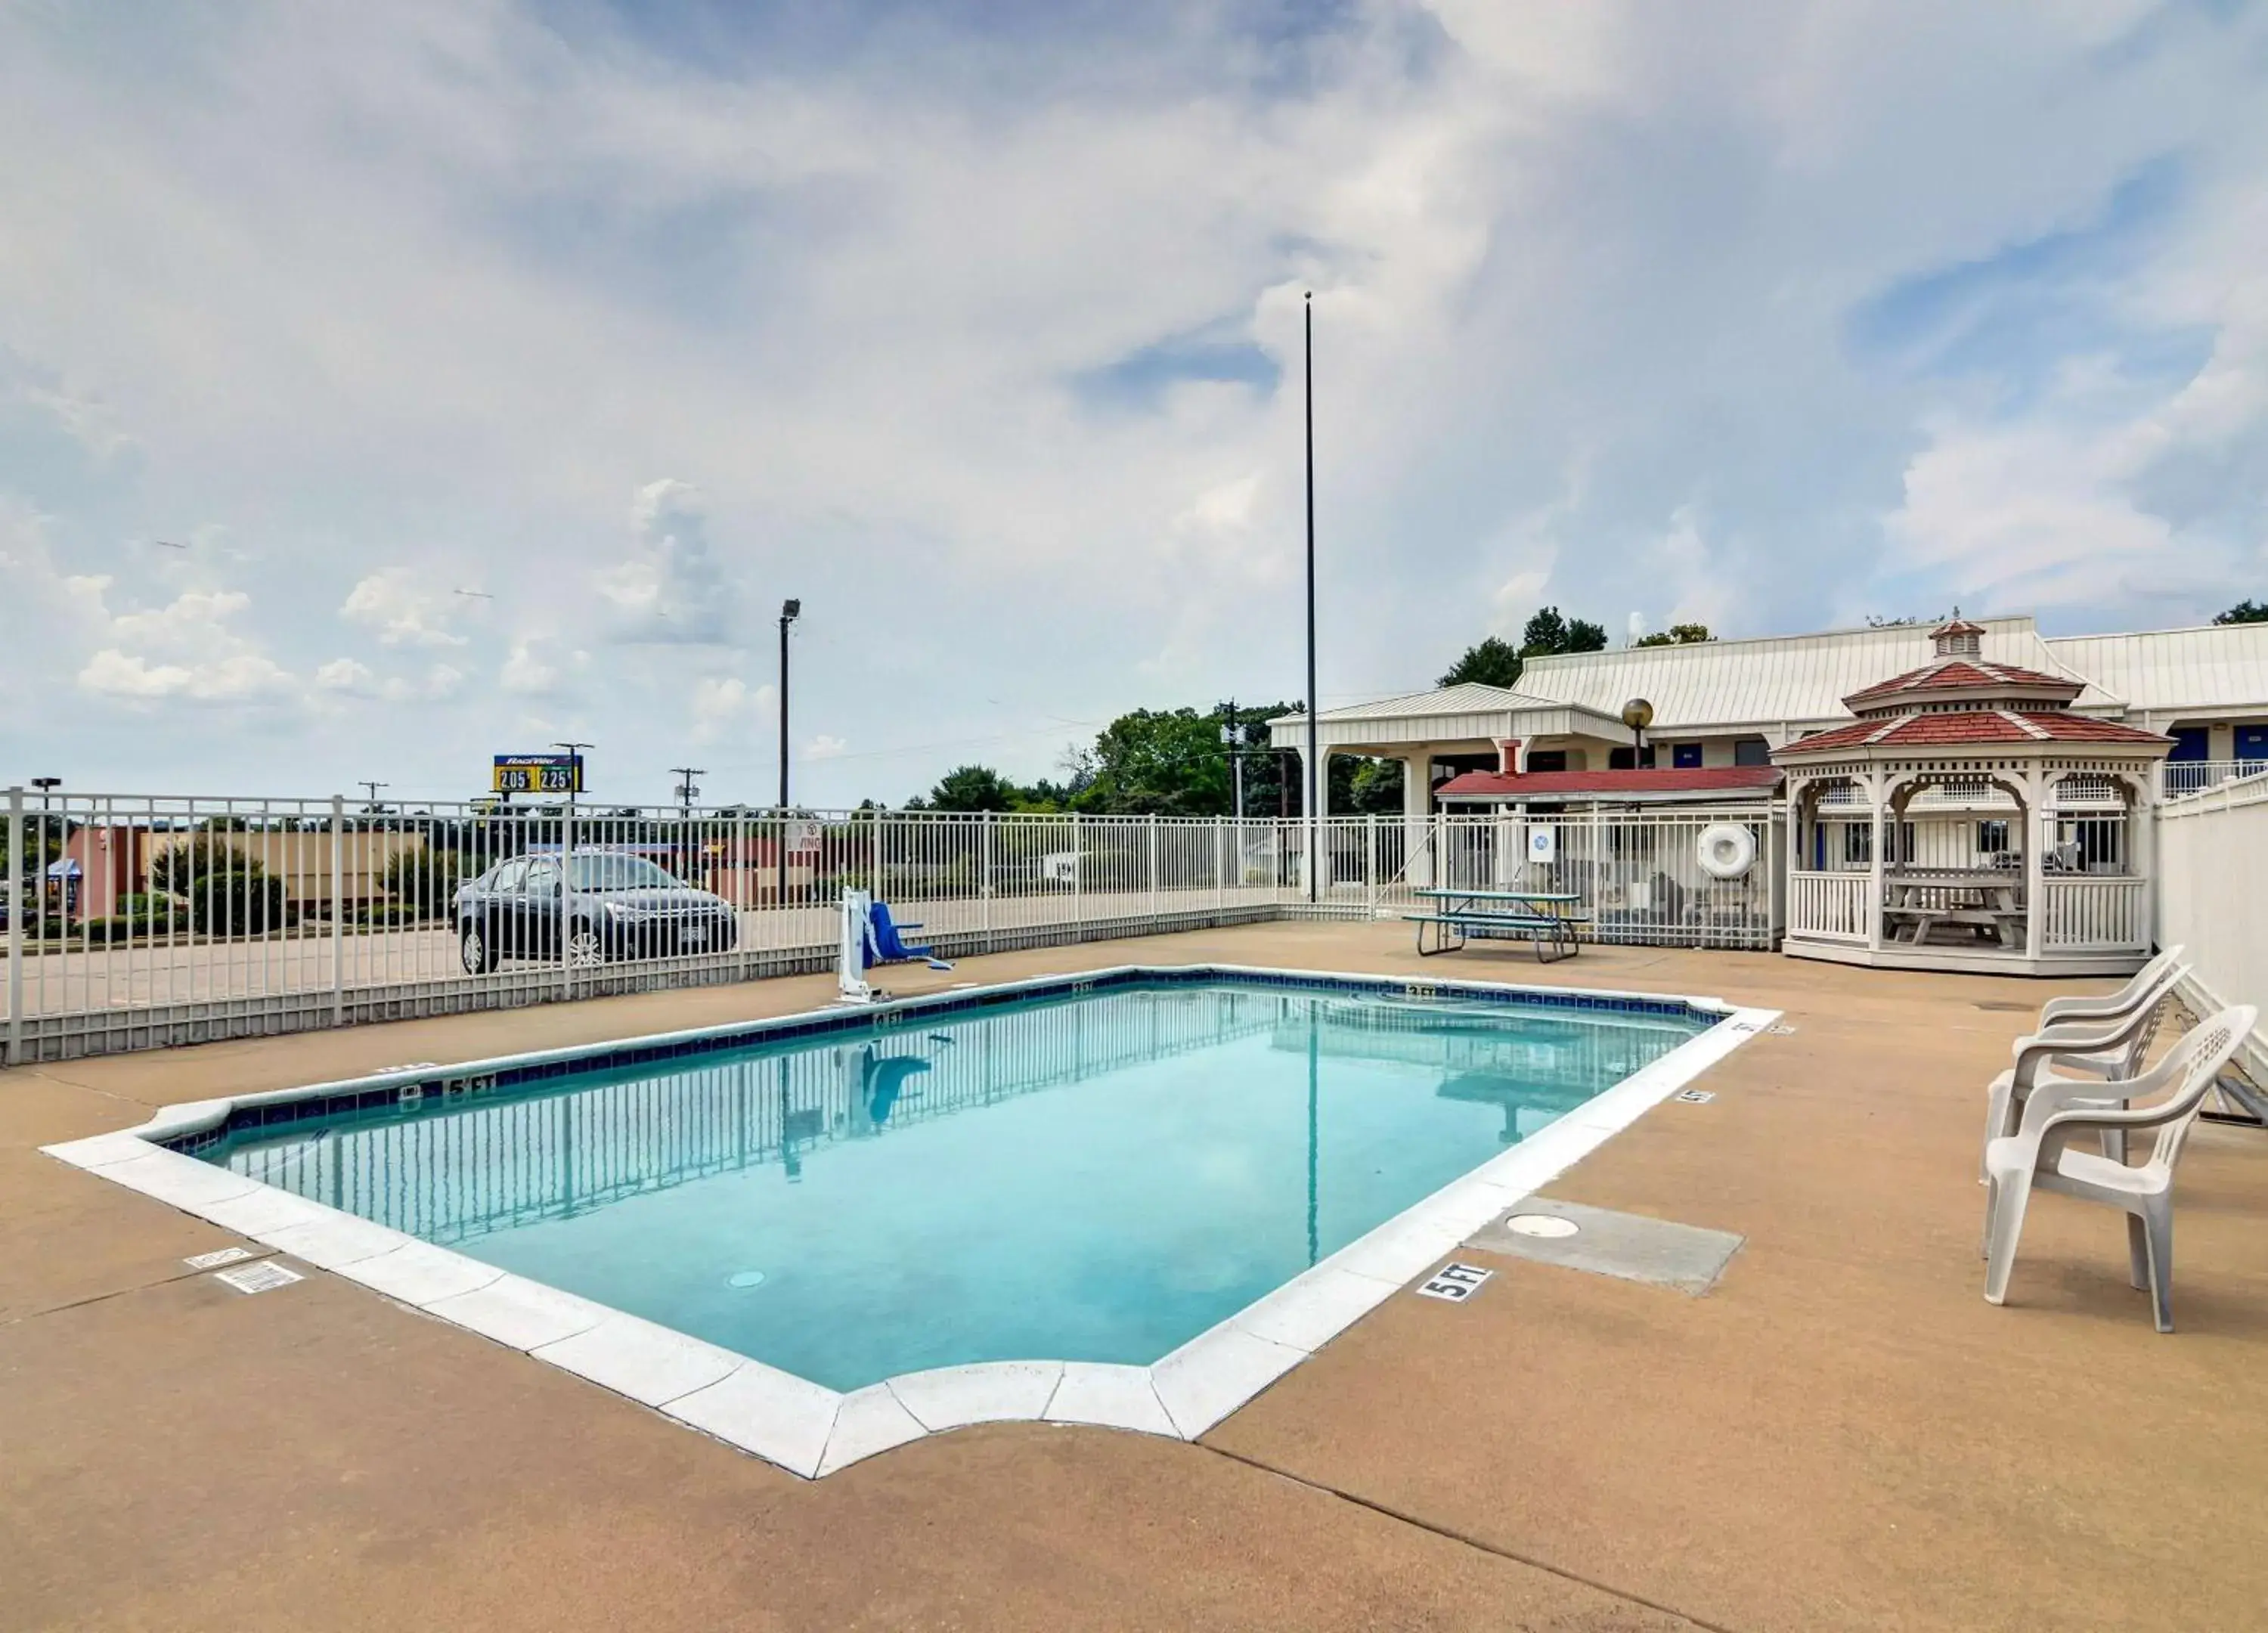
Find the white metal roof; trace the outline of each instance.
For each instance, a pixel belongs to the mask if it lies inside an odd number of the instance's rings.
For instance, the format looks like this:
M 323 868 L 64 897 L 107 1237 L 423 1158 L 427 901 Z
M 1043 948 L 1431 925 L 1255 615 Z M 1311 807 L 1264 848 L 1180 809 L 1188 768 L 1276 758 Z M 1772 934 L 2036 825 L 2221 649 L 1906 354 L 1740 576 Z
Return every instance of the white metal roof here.
M 1934 659 L 1929 626 L 1911 625 L 1544 657 L 1530 660 L 1522 675 L 1522 689 L 1616 717 L 1631 698 L 1643 697 L 1654 707 L 1654 732 L 1848 718 L 1842 698 Z M 1983 658 L 2054 673 L 2070 673 L 2025 616 L 1981 620 Z M 2089 687 L 2077 706 L 2116 708 L 2121 701 Z
M 1432 716 L 1494 714 L 1523 708 L 1556 707 L 1557 701 L 1517 690 L 1468 682 L 1426 691 L 1399 695 L 1319 712 L 1318 724 L 1410 718 Z M 1271 726 L 1305 724 L 1305 711 L 1295 711 L 1270 720 Z
M 2067 669 L 2088 675 L 2101 688 L 2124 700 L 2128 710 L 2161 715 L 2188 711 L 2235 713 L 2248 710 L 2268 717 L 2268 624 L 2240 624 L 2135 633 L 2049 638 L 2044 644 Z
M 1434 737 L 1443 739 L 1607 732 L 1616 734 L 1625 702 L 1643 696 L 1655 710 L 1652 732 L 1751 731 L 1778 735 L 1780 725 L 1825 725 L 1850 720 L 1843 698 L 1933 660 L 1930 626 L 1918 624 L 1542 657 L 1528 660 L 1517 690 L 1469 683 L 1322 711 L 1319 734 L 1328 746 Z M 2065 676 L 2086 683 L 2072 709 L 2114 717 L 2149 714 L 2161 725 L 2181 714 L 2268 717 L 2268 623 L 2049 639 L 2040 636 L 2029 615 L 1981 619 L 1981 659 Z M 1294 712 L 1270 722 L 1279 747 L 1296 746 L 1305 716 Z

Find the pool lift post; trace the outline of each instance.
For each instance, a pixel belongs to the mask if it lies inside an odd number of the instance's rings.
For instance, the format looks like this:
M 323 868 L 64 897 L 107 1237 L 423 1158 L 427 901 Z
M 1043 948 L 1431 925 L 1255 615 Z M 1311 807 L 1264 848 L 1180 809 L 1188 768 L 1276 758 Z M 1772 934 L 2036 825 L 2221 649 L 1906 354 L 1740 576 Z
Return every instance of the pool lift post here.
M 879 993 L 865 977 L 872 897 L 868 892 L 846 887 L 843 893 L 838 960 L 838 1002 L 852 1004 L 869 1004 L 887 995 Z

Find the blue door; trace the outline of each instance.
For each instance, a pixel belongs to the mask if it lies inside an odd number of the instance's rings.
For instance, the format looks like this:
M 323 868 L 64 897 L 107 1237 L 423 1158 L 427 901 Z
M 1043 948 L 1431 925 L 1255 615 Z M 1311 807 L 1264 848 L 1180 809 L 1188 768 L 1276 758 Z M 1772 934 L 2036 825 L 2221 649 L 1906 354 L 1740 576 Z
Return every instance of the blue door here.
M 1697 743 L 1673 745 L 1673 769 L 1700 769 L 1703 763 L 1703 747 Z
M 2176 727 L 2170 732 L 2175 746 L 2168 756 L 2169 761 L 2202 761 L 2208 758 L 2208 729 L 2202 727 Z
M 2236 759 L 2241 761 L 2268 760 L 2268 725 L 2239 725 L 2235 730 L 2235 751 Z

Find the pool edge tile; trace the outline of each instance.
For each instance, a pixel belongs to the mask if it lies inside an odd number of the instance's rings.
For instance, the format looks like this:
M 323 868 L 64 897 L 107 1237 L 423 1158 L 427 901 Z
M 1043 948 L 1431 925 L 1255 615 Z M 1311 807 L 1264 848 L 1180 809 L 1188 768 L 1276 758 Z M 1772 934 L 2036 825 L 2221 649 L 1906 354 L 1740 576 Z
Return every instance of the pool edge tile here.
M 1396 1292 L 1401 1284 L 1327 1262 L 1316 1266 L 1229 1317 L 1230 1323 L 1253 1336 L 1313 1354 L 1360 1320 Z
M 527 1351 L 534 1357 L 655 1409 L 720 1381 L 748 1359 L 686 1334 L 616 1311 L 587 1330 Z
M 302 1224 L 250 1232 L 255 1239 L 322 1269 L 336 1272 L 354 1263 L 395 1250 L 419 1239 L 356 1216 L 323 1207 L 323 1217 Z
M 931 1433 L 980 1423 L 1041 1420 L 1063 1379 L 1064 1363 L 1052 1361 L 1012 1361 L 968 1364 L 895 1375 L 882 1385 Z
M 482 1290 L 499 1280 L 504 1271 L 421 1240 L 414 1240 L 391 1251 L 353 1261 L 336 1269 L 333 1273 L 393 1298 L 419 1307 Z
M 885 1384 L 876 1384 L 843 1395 L 815 1475 L 821 1478 L 873 1456 L 925 1437 L 929 1434 Z
M 431 1300 L 419 1306 L 426 1312 L 508 1347 L 526 1353 L 590 1330 L 613 1312 L 581 1297 L 509 1273 L 502 1273 L 483 1285 Z
M 1152 1434 L 1174 1439 L 1185 1439 L 1156 1393 L 1149 1367 L 1082 1362 L 1062 1363 L 1062 1378 L 1040 1421 L 1056 1423 L 1087 1425 Z
M 1233 1317 L 1184 1344 L 1150 1367 L 1152 1387 L 1182 1438 L 1194 1441 L 1306 1360 L 1309 1352 L 1256 1336 L 1235 1326 Z
M 844 1400 L 842 1394 L 751 1359 L 714 1383 L 677 1397 L 660 1409 L 664 1414 L 806 1479 L 817 1478 Z

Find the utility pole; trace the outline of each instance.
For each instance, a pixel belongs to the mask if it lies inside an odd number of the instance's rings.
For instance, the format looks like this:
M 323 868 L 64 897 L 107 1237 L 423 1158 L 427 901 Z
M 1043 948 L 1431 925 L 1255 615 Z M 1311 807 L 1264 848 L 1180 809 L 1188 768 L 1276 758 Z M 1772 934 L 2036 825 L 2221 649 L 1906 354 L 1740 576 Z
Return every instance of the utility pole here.
M 364 779 L 357 781 L 357 784 L 366 789 L 366 810 L 372 813 L 379 813 L 379 790 L 390 786 L 390 783 Z
M 681 804 L 681 817 L 689 821 L 691 803 L 699 795 L 700 790 L 692 779 L 705 773 L 705 768 L 679 767 L 671 769 L 679 775 L 680 781 L 675 791 Z
M 777 901 L 783 907 L 786 904 L 790 790 L 790 667 L 789 638 L 790 626 L 800 614 L 800 599 L 784 600 L 779 620 L 779 710 L 778 788 L 779 828 L 777 842 Z
M 1222 734 L 1226 746 L 1232 770 L 1233 814 L 1240 819 L 1243 816 L 1242 782 L 1241 771 L 1243 757 L 1241 738 L 1241 715 L 1233 699 L 1221 707 L 1225 720 Z
M 1307 698 L 1307 787 L 1304 808 L 1308 835 L 1307 851 L 1309 900 L 1314 901 L 1318 895 L 1321 791 L 1316 661 L 1314 474 L 1314 434 L 1312 292 L 1307 292 L 1304 301 L 1306 386 L 1305 399 L 1307 547 L 1306 550 Z

